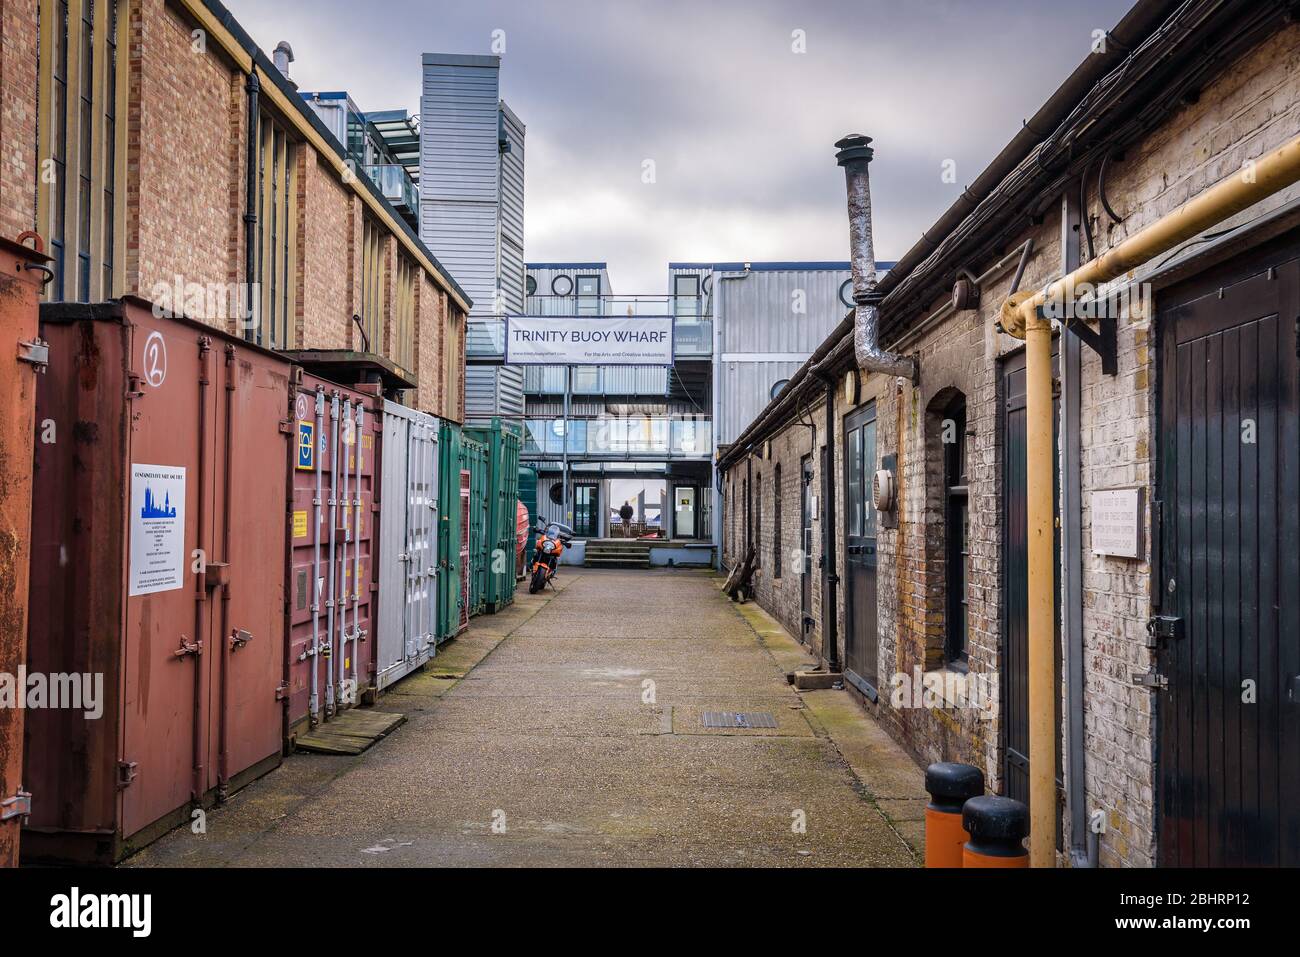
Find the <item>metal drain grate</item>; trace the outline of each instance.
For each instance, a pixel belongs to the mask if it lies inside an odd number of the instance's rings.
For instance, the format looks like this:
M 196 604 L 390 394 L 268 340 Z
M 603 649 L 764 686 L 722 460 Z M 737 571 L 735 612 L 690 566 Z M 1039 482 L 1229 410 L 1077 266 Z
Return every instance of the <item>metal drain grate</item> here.
M 704 712 L 702 716 L 703 726 L 707 728 L 729 728 L 742 729 L 769 728 L 774 729 L 778 727 L 772 712 L 749 712 L 743 713 L 724 711 L 721 712 Z

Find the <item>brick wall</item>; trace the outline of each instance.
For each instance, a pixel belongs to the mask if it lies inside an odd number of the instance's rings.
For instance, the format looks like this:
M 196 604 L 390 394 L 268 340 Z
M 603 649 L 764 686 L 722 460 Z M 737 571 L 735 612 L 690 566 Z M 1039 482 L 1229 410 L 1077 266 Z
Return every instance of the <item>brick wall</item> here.
M 38 173 L 36 165 L 36 125 L 37 27 L 36 0 L 0 0 L 0 235 L 11 240 L 35 226 L 35 185 Z
M 301 217 L 299 233 L 299 262 L 303 291 L 298 304 L 299 342 L 318 348 L 351 348 L 355 329 L 351 319 L 354 307 L 349 284 L 353 251 L 352 236 L 352 199 L 332 171 L 321 164 L 314 150 L 302 148 L 299 183 Z
M 127 88 L 127 108 L 119 119 L 126 167 L 125 182 L 117 184 L 123 206 L 125 245 L 118 258 L 125 292 L 150 297 L 156 284 L 194 283 L 221 288 L 244 280 L 244 215 L 247 114 L 245 75 L 222 51 L 216 37 L 193 38 L 194 25 L 175 0 L 133 0 L 119 28 L 129 63 L 119 79 Z M 292 277 L 294 345 L 300 348 L 361 348 L 351 317 L 358 309 L 360 231 L 365 203 L 308 141 L 297 144 L 297 274 Z M 0 0 L 0 234 L 11 238 L 35 225 L 36 168 L 37 0 Z M 419 324 L 427 373 L 418 393 L 419 407 L 459 419 L 464 395 L 443 395 L 445 389 L 463 390 L 463 375 L 447 376 L 446 348 L 460 348 L 459 368 L 463 368 L 463 316 L 458 332 L 443 329 L 461 316 L 450 308 L 441 278 L 419 267 L 421 286 L 429 291 Z M 385 256 L 385 329 L 372 349 L 392 356 L 388 325 L 391 320 L 397 238 L 389 233 Z M 231 328 L 234 320 L 198 316 Z
M 131 16 L 131 104 L 129 113 L 128 168 L 130 217 L 126 285 L 147 297 L 156 282 L 170 287 L 179 274 L 186 283 L 225 284 L 236 269 L 230 261 L 231 219 L 229 205 L 232 182 L 242 183 L 242 157 L 232 166 L 231 134 L 232 96 L 243 91 L 232 83 L 232 71 L 210 52 L 193 49 L 189 26 L 162 0 L 141 0 Z

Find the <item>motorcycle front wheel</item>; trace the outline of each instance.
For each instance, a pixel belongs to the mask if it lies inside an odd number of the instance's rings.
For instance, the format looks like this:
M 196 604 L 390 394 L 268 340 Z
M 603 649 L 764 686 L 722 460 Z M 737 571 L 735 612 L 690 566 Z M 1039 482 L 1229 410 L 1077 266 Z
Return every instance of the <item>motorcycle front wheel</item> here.
M 535 594 L 544 589 L 546 582 L 546 568 L 539 565 L 534 571 L 529 587 L 529 594 Z

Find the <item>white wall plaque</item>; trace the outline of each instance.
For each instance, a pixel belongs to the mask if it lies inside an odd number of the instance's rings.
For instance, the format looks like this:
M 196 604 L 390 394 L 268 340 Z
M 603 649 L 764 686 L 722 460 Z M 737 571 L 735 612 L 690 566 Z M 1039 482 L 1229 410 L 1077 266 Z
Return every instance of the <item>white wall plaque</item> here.
M 1134 559 L 1143 559 L 1143 490 L 1138 487 L 1095 491 L 1091 493 L 1091 537 L 1093 554 Z

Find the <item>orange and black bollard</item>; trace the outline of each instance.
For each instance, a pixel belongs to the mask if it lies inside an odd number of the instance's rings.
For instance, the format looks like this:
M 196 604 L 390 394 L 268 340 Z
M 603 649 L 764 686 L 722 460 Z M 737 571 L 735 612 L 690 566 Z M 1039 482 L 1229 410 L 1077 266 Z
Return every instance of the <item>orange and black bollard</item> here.
M 962 807 L 968 800 L 984 793 L 984 776 L 978 768 L 965 764 L 942 762 L 929 765 L 925 777 L 925 787 L 931 799 L 926 809 L 925 867 L 930 868 L 959 868 L 963 866 L 963 849 L 968 837 L 962 821 Z
M 970 837 L 963 850 L 963 868 L 1020 868 L 1029 866 L 1029 856 L 1023 842 L 1028 833 L 1028 809 L 1024 803 L 1009 798 L 985 795 L 972 798 L 965 803 L 962 814 L 963 825 Z

